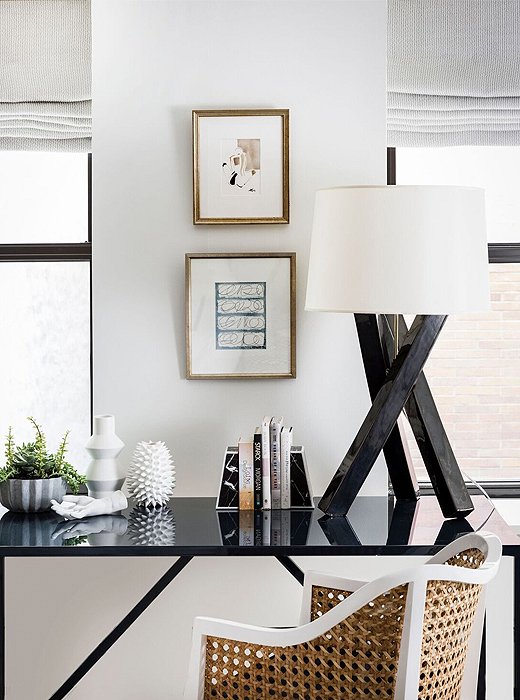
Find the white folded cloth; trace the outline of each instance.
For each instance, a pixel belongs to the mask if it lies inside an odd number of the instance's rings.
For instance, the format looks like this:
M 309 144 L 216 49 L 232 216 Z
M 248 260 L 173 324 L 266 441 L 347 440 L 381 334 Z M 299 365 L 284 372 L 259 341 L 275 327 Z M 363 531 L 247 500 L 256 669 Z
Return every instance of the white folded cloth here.
M 388 0 L 388 146 L 505 145 L 520 145 L 520 2 L 516 0 Z
M 0 150 L 45 150 L 90 151 L 91 125 L 91 35 L 90 0 L 0 0 Z

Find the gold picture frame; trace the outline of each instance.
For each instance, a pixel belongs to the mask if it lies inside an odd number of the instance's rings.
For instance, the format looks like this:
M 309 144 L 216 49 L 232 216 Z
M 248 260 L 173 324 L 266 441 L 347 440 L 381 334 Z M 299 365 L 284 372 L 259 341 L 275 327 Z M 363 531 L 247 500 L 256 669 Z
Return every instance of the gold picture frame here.
M 185 322 L 186 344 L 186 378 L 191 379 L 268 379 L 296 377 L 296 252 L 275 252 L 271 253 L 189 253 L 185 255 Z
M 234 109 L 230 110 L 192 110 L 193 169 L 193 224 L 289 224 L 289 109 Z

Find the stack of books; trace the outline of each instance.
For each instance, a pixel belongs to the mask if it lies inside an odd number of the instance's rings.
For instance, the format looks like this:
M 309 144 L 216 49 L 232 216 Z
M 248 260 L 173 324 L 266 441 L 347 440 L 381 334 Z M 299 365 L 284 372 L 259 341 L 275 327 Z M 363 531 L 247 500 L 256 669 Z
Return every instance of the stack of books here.
M 283 417 L 273 417 L 265 416 L 260 427 L 256 428 L 253 436 L 240 439 L 238 443 L 238 466 L 239 510 L 274 510 L 291 508 L 291 450 L 293 442 L 293 427 L 283 426 Z

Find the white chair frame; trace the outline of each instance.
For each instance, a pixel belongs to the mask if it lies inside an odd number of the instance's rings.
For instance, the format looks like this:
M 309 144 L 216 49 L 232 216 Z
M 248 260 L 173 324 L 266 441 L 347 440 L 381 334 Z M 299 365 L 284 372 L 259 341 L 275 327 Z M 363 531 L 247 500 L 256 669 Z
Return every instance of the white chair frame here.
M 502 544 L 494 534 L 472 533 L 455 540 L 424 564 L 386 575 L 370 582 L 349 580 L 336 575 L 308 572 L 305 577 L 300 626 L 286 629 L 267 628 L 204 617 L 195 618 L 193 629 L 193 638 L 188 681 L 185 688 L 184 700 L 203 700 L 206 650 L 206 640 L 208 636 L 274 647 L 284 647 L 306 643 L 317 638 L 384 593 L 400 585 L 408 584 L 403 630 L 395 689 L 395 700 L 417 700 L 418 695 L 423 627 L 427 585 L 429 581 L 448 581 L 483 585 L 483 589 L 475 616 L 468 647 L 460 700 L 475 700 L 485 607 L 485 586 L 496 574 L 501 558 Z M 313 585 L 352 591 L 346 599 L 318 618 L 310 621 L 310 605 Z M 486 559 L 477 569 L 445 565 L 449 559 L 473 548 L 480 550 Z

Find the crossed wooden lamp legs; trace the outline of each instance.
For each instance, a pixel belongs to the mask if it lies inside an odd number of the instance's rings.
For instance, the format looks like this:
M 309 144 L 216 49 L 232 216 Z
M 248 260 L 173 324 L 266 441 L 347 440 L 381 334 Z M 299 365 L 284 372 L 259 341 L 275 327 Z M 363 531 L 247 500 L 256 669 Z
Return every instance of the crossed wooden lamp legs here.
M 376 316 L 371 314 L 354 314 L 372 405 L 351 446 L 319 503 L 319 508 L 329 516 L 345 516 L 378 457 L 383 449 L 395 496 L 399 500 L 417 500 L 418 488 L 413 468 L 404 446 L 404 440 L 398 420 L 404 409 L 408 418 L 443 514 L 447 518 L 463 518 L 473 510 L 473 505 L 437 410 L 423 370 L 424 365 L 447 317 L 443 315 L 417 316 L 409 331 L 402 316 L 398 318 L 400 334 L 403 338 L 396 358 L 391 361 L 394 339 L 388 317 L 381 316 L 379 325 Z

